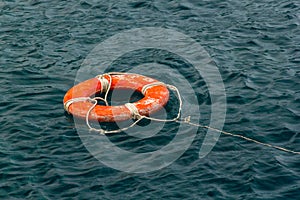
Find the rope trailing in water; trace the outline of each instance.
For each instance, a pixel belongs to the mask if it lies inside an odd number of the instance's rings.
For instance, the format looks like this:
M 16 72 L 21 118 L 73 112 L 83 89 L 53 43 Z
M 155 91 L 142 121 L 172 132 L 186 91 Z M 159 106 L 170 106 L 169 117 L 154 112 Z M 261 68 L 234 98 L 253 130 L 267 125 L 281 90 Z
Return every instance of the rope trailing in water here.
M 261 142 L 257 140 L 251 138 L 238 134 L 236 134 L 228 132 L 211 127 L 205 125 L 197 124 L 190 122 L 190 117 L 188 117 L 183 120 L 185 121 L 176 121 L 179 123 L 183 123 L 181 122 L 194 126 L 209 129 L 220 133 L 223 134 L 231 136 L 240 138 L 245 140 L 248 141 L 261 145 L 273 148 L 286 152 L 295 154 L 299 154 L 300 156 L 300 152 L 295 151 L 278 146 L 267 143 Z
M 132 118 L 136 120 L 132 124 L 127 127 L 119 129 L 114 130 L 110 130 L 98 129 L 92 127 L 89 122 L 89 116 L 92 110 L 94 109 L 98 102 L 98 100 L 104 101 L 108 107 L 107 97 L 111 87 L 112 78 L 111 75 L 120 75 L 128 73 L 116 72 L 111 72 L 105 74 L 96 76 L 101 83 L 104 93 L 105 91 L 104 98 L 99 97 L 89 98 L 78 98 L 72 99 L 65 103 L 65 107 L 68 108 L 73 102 L 88 101 L 92 102 L 93 104 L 89 109 L 86 115 L 85 121 L 90 131 L 94 131 L 103 134 L 108 134 L 119 133 L 127 130 L 133 127 L 140 121 L 143 119 L 148 119 L 153 121 L 162 122 L 172 122 L 189 124 L 189 125 L 202 128 L 209 129 L 220 133 L 226 135 L 243 139 L 250 142 L 276 149 L 282 151 L 286 152 L 300 155 L 300 152 L 295 151 L 282 147 L 259 141 L 239 134 L 235 134 L 204 125 L 194 123 L 190 122 L 190 116 L 186 117 L 187 118 L 180 119 L 181 115 L 182 105 L 182 99 L 178 88 L 172 85 L 166 84 L 161 82 L 157 82 L 146 85 L 143 87 L 142 92 L 144 94 L 148 88 L 161 84 L 167 86 L 171 90 L 175 91 L 176 94 L 179 101 L 179 107 L 178 112 L 175 118 L 171 119 L 162 119 L 154 118 L 142 115 L 139 114 L 138 109 L 133 105 L 135 104 L 129 103 L 125 104 L 126 108 L 128 108 L 132 114 Z M 108 82 L 104 77 L 106 74 L 109 78 Z

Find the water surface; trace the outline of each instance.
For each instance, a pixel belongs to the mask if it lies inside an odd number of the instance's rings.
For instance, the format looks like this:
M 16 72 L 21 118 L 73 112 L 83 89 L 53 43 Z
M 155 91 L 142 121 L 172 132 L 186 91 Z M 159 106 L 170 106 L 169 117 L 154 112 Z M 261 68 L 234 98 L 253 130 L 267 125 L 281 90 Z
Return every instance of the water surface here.
M 299 156 L 268 148 L 227 136 L 222 136 L 211 153 L 203 159 L 198 159 L 198 155 L 206 130 L 199 129 L 192 145 L 178 160 L 167 167 L 151 173 L 131 174 L 112 169 L 104 165 L 92 156 L 82 143 L 72 120 L 66 116 L 63 110 L 62 100 L 65 93 L 73 84 L 77 71 L 84 59 L 95 46 L 109 37 L 124 30 L 148 26 L 170 28 L 181 32 L 193 38 L 207 50 L 217 65 L 225 84 L 227 99 L 227 113 L 224 130 L 299 151 L 300 115 L 300 65 L 300 4 L 295 0 L 274 0 L 252 1 L 239 0 L 221 1 L 217 0 L 209 1 L 99 1 L 95 0 L 73 1 L 10 1 L 2 0 L 0 4 L 0 65 L 1 101 L 0 182 L 0 197 L 4 199 L 121 199 L 287 199 L 298 199 L 300 195 L 300 183 Z M 209 94 L 205 82 L 200 78 L 193 82 L 199 95 L 199 105 L 206 109 L 201 111 L 202 122 L 207 125 L 210 114 Z M 161 63 L 180 68 L 184 64 L 176 59 L 166 59 L 166 53 L 152 52 Z M 156 149 L 172 139 L 171 135 L 163 139 L 162 144 L 155 142 L 144 143 L 145 148 Z M 128 138 L 120 144 L 135 151 L 142 149 Z M 139 54 L 132 54 L 130 63 L 140 62 L 139 55 L 146 57 L 147 50 Z M 111 139 L 117 142 L 123 139 L 124 135 L 116 135 Z M 190 77 L 193 81 L 193 73 L 186 72 L 185 77 Z M 171 129 L 175 125 L 170 124 L 167 128 Z M 124 59 L 119 63 L 127 63 Z

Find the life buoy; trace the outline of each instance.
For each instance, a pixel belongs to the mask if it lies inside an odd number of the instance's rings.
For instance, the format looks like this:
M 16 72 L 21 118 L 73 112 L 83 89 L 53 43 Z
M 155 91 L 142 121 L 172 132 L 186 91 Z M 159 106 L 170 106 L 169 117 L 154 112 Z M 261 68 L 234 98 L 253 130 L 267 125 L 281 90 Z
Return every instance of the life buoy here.
M 106 74 L 89 79 L 74 86 L 65 94 L 63 102 L 64 102 L 64 107 L 66 111 L 76 117 L 82 118 L 86 118 L 89 112 L 88 120 L 95 120 L 101 122 L 115 122 L 128 120 L 132 118 L 137 114 L 141 116 L 148 116 L 158 111 L 165 106 L 169 99 L 169 91 L 166 85 L 152 78 L 136 74 L 131 74 L 126 73 L 122 74 Z M 128 89 L 137 91 L 143 94 L 143 98 L 136 102 L 117 106 L 110 106 L 96 105 L 91 111 L 90 108 L 95 105 L 87 99 L 99 92 L 104 92 L 109 88 L 110 90 L 119 89 Z

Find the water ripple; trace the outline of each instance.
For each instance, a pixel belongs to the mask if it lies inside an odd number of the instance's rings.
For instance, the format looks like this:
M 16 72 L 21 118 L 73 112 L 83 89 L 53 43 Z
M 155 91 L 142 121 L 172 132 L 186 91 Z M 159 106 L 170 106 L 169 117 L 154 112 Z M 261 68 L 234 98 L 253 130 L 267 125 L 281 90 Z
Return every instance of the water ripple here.
M 1 137 L 0 146 L 0 199 L 121 199 L 213 199 L 299 199 L 300 184 L 299 157 L 226 136 L 222 136 L 211 153 L 203 159 L 198 159 L 199 148 L 206 133 L 205 129 L 200 129 L 190 148 L 175 162 L 163 169 L 154 172 L 142 174 L 130 174 L 112 169 L 104 165 L 92 156 L 82 143 L 75 129 L 74 123 L 63 111 L 62 100 L 66 90 L 73 85 L 75 75 L 83 60 L 96 45 L 107 38 L 123 30 L 140 27 L 165 27 L 181 31 L 199 42 L 211 55 L 219 68 L 226 88 L 227 102 L 227 115 L 224 130 L 240 134 L 266 142 L 283 146 L 299 151 L 300 115 L 299 69 L 300 53 L 299 47 L 300 39 L 300 5 L 296 0 L 240 1 L 194 1 L 190 0 L 161 2 L 157 1 L 26 1 L 18 2 L 2 0 L 0 4 L 0 47 L 1 51 L 0 68 L 1 97 L 0 106 Z M 180 70 L 193 86 L 198 96 L 202 123 L 209 123 L 210 111 L 210 96 L 203 78 L 183 68 L 184 64 L 177 58 L 167 58 L 163 52 L 156 52 L 159 63 L 169 65 Z M 176 126 L 167 125 L 164 132 L 144 141 L 123 134 L 110 136 L 110 140 L 121 148 L 135 152 L 146 152 L 159 149 L 173 139 Z M 144 51 L 141 56 L 133 53 L 131 63 L 142 61 L 148 54 Z

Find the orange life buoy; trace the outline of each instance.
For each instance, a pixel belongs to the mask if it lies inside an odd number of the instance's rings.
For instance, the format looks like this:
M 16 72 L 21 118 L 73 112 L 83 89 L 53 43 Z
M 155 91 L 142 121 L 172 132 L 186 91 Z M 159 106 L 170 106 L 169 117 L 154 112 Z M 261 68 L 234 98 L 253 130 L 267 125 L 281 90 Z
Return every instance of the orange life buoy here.
M 140 116 L 148 116 L 160 110 L 164 106 L 165 106 L 169 99 L 169 91 L 166 85 L 152 78 L 136 74 L 129 74 L 126 73 L 122 74 L 106 74 L 87 80 L 76 85 L 69 90 L 64 97 L 64 106 L 66 111 L 76 117 L 82 118 L 86 118 L 87 113 L 89 112 L 88 120 L 95 120 L 101 122 L 111 122 L 124 121 L 133 118 L 132 108 L 136 110 Z M 118 89 L 128 89 L 137 91 L 142 93 L 145 96 L 137 102 L 116 106 L 108 106 L 96 105 L 91 111 L 90 108 L 95 105 L 87 99 L 99 92 L 106 92 L 108 85 L 111 90 Z M 82 100 L 76 101 L 76 99 L 84 99 Z

